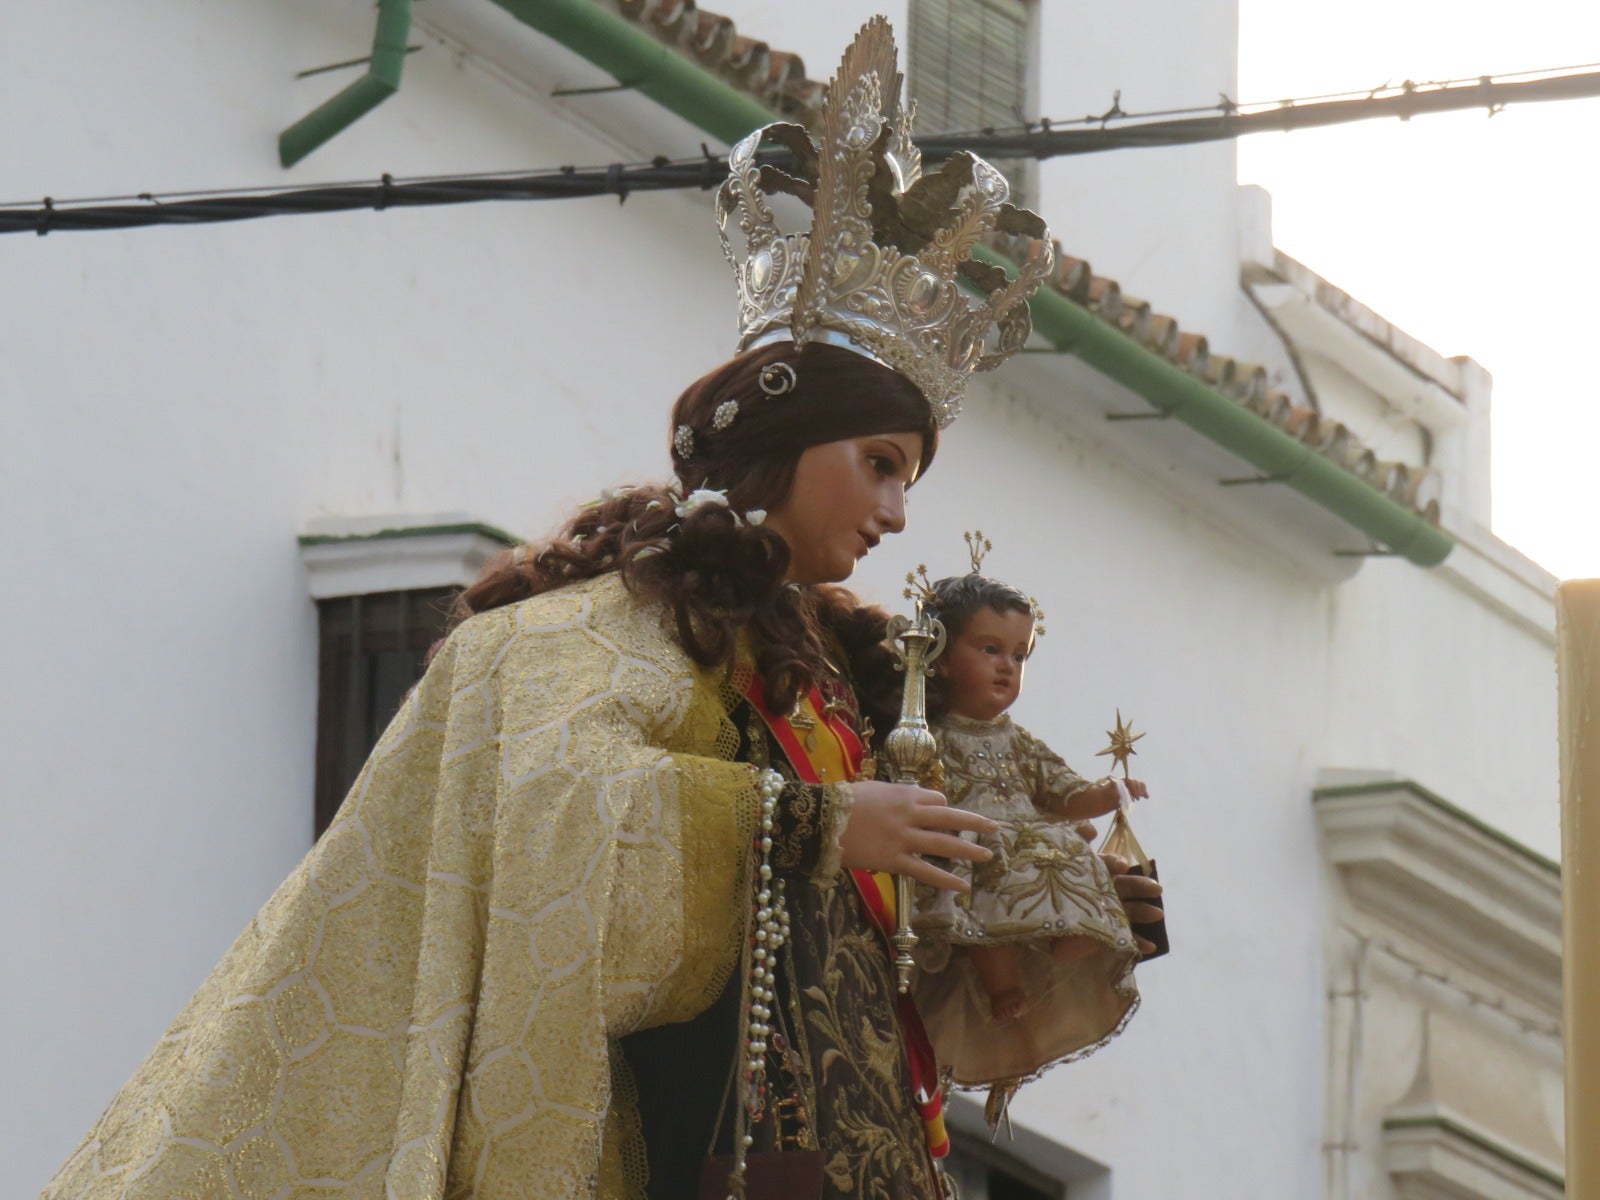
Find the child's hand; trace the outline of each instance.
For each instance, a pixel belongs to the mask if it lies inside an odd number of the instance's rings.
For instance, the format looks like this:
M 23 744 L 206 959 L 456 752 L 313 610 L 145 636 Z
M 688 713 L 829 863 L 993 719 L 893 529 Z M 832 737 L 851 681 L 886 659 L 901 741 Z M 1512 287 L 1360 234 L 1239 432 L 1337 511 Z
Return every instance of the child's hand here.
M 1066 802 L 1062 815 L 1070 820 L 1082 821 L 1116 812 L 1120 802 L 1115 782 L 1108 778 L 1080 790 Z M 1123 781 L 1134 799 L 1148 798 L 1148 787 L 1141 781 L 1131 778 Z
M 954 891 L 969 891 L 969 885 L 958 877 L 927 862 L 922 855 L 981 862 L 990 860 L 992 852 L 958 836 L 963 831 L 994 833 L 998 828 L 995 822 L 981 815 L 950 807 L 942 794 L 914 786 L 872 781 L 858 781 L 852 784 L 853 800 L 850 815 L 840 839 L 844 867 L 903 874 L 935 888 Z

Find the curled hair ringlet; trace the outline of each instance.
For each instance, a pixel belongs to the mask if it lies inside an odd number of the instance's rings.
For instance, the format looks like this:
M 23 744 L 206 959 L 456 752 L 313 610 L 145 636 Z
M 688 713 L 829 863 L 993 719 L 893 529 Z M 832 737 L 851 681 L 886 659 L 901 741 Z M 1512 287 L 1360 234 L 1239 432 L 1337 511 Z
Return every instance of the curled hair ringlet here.
M 551 538 L 498 558 L 454 601 L 450 628 L 473 615 L 615 570 L 632 593 L 662 603 L 683 650 L 702 668 L 731 667 L 742 630 L 771 705 L 785 711 L 835 664 L 850 671 L 865 713 L 885 732 L 898 708 L 898 679 L 883 640 L 887 611 L 863 604 L 844 587 L 788 587 L 783 581 L 790 562 L 789 546 L 775 530 L 744 522 L 740 513 L 779 508 L 791 492 L 800 456 L 812 446 L 880 433 L 913 432 L 923 438 L 918 476 L 932 463 L 938 436 L 930 407 L 915 386 L 888 367 L 839 346 L 782 342 L 743 352 L 688 386 L 674 404 L 668 428 L 678 489 L 652 483 L 613 491 L 572 513 Z M 681 518 L 675 512 L 681 496 L 702 488 L 726 491 L 729 505 L 701 504 Z M 793 371 L 794 386 L 775 396 L 761 386 L 764 371 L 783 363 Z M 686 459 L 675 447 L 680 440 L 694 447 Z M 681 425 L 692 429 L 693 439 L 674 437 Z M 731 423 L 724 406 L 737 401 Z

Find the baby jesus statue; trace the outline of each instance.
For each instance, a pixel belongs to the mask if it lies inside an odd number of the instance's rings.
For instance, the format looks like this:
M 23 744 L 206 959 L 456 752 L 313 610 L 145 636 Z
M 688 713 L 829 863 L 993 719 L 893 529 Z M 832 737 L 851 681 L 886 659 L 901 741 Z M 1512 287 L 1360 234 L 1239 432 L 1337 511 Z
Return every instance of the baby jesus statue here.
M 987 863 L 951 862 L 949 869 L 968 878 L 972 890 L 960 894 L 920 888 L 913 925 L 918 936 L 916 999 L 937 1055 L 959 1087 L 991 1086 L 1002 1104 L 1017 1085 L 1054 1064 L 1089 1054 L 1116 1035 L 1137 1008 L 1138 994 L 1131 971 L 1141 956 L 1110 873 L 1085 839 L 1095 831 L 1083 823 L 1119 809 L 1117 781 L 1083 779 L 1038 738 L 1014 723 L 1006 713 L 1019 696 L 1026 664 L 1041 631 L 1036 603 L 1018 589 L 980 574 L 982 535 L 978 533 L 971 574 L 917 584 L 917 597 L 944 625 L 948 642 L 930 680 L 930 723 L 939 746 L 948 803 L 990 817 L 1000 828 L 977 838 L 995 854 Z M 1146 795 L 1144 784 L 1130 778 L 1122 783 L 1133 797 Z

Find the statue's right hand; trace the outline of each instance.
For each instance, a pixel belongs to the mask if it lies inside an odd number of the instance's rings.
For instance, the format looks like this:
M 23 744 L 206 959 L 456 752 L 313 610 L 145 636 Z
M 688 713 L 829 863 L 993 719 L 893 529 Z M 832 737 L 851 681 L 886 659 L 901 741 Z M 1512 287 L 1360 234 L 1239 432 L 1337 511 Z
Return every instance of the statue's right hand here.
M 927 861 L 922 855 L 982 862 L 992 859 L 991 851 L 959 836 L 961 832 L 992 833 L 998 829 L 997 823 L 981 815 L 950 807 L 943 794 L 915 786 L 873 781 L 853 782 L 853 804 L 840 843 L 844 867 L 902 874 L 933 887 L 953 891 L 969 891 L 967 882 Z

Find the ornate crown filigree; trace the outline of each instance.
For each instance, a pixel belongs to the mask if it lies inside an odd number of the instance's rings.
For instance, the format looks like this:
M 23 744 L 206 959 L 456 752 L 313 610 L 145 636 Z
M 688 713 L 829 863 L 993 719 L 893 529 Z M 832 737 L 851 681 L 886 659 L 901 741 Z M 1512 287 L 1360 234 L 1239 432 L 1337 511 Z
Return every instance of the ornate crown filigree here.
M 930 578 L 926 564 L 919 564 L 914 572 L 908 572 L 905 578 L 906 586 L 903 591 L 903 597 L 916 603 L 919 611 L 925 607 L 937 609 L 939 602 Z
M 986 556 L 993 548 L 992 542 L 985 536 L 981 530 L 963 531 L 963 538 L 968 548 L 972 574 L 981 574 L 983 561 Z
M 915 602 L 919 612 L 926 608 L 937 612 L 943 605 L 925 564 L 918 564 L 916 570 L 906 575 L 903 596 Z M 962 532 L 969 554 L 970 572 L 963 578 L 984 580 L 982 569 L 986 557 L 993 548 L 993 544 L 980 529 Z M 1036 639 L 1045 635 L 1045 613 L 1036 597 L 1029 595 L 1026 599 L 1029 614 L 1034 622 L 1033 635 Z M 1020 599 L 1023 594 L 1008 585 L 1001 585 Z M 961 583 L 954 576 L 940 583 Z M 987 580 L 992 584 L 999 581 Z
M 910 133 L 913 110 L 900 108 L 896 48 L 888 21 L 880 15 L 862 27 L 827 89 L 816 143 L 801 125 L 779 122 L 747 135 L 730 152 L 730 176 L 719 191 L 717 209 L 723 249 L 736 274 L 740 305 L 740 351 L 774 340 L 831 341 L 878 360 L 911 380 L 928 399 L 940 429 L 956 419 L 969 373 L 993 368 L 1023 345 L 1031 329 L 1027 299 L 1053 267 L 1054 251 L 1047 227 L 1037 215 L 1009 204 L 1009 183 L 995 167 L 967 152 L 959 152 L 926 177 Z M 973 247 L 993 231 L 1012 236 L 1020 258 L 1017 278 L 971 257 Z M 782 233 L 767 199 L 779 194 L 795 197 L 813 209 L 809 232 Z M 798 164 L 797 175 L 759 162 L 757 152 L 764 139 L 790 150 Z M 735 211 L 747 245 L 742 263 L 734 256 L 727 225 Z

